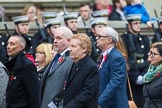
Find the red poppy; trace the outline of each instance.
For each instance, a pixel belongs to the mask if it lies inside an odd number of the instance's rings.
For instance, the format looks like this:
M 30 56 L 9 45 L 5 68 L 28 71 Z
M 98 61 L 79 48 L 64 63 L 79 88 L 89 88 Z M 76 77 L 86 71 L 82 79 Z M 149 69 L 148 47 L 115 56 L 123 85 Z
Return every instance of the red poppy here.
M 63 57 L 59 57 L 58 62 L 61 63 L 63 62 L 64 58 Z
M 161 73 L 159 72 L 155 75 L 158 77 L 160 77 Z
M 104 57 L 104 61 L 106 61 L 108 57 L 108 55 L 105 55 Z
M 9 79 L 10 79 L 10 81 L 14 80 L 14 76 L 12 74 Z

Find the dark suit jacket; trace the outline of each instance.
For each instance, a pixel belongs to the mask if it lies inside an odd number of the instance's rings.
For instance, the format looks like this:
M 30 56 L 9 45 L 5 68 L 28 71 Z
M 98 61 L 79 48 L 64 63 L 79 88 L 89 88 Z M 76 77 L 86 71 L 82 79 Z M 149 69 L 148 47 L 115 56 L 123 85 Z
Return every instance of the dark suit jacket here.
M 9 70 L 9 75 L 10 77 L 7 89 L 7 97 L 6 95 L 7 107 L 5 108 L 39 108 L 39 83 L 38 76 L 36 68 L 32 62 L 27 58 L 26 57 L 23 53 L 20 52 L 18 55 L 7 63 L 5 65 L 8 70 Z
M 50 72 L 51 67 L 53 63 L 53 61 L 49 64 L 44 73 L 41 84 L 40 97 L 41 108 L 48 108 L 48 104 L 55 99 L 56 99 L 61 101 L 63 97 L 63 90 L 65 78 L 68 74 L 70 70 L 73 63 L 73 62 L 70 58 L 67 53 L 69 52 L 67 52 L 62 56 L 60 56 L 64 58 L 63 59 L 61 63 L 57 62 L 54 66 L 54 69 Z
M 128 103 L 127 95 L 126 90 L 126 63 L 123 56 L 121 54 L 116 48 L 113 48 L 109 54 L 107 59 L 103 64 L 99 71 L 100 78 L 99 93 L 100 94 L 99 99 L 99 104 L 101 107 L 102 108 L 129 108 Z
M 98 106 L 98 101 L 97 103 L 98 97 L 98 89 L 99 81 L 97 65 L 94 62 L 89 56 L 86 56 L 86 57 L 82 59 L 78 62 L 77 62 L 76 66 L 76 70 L 75 70 L 73 75 L 71 72 L 69 78 L 68 76 L 67 84 L 65 89 L 64 98 L 64 108 L 97 108 Z
M 152 81 L 149 83 L 145 84 L 144 83 L 143 92 L 145 99 L 145 103 L 143 108 L 158 108 L 162 108 L 162 72 L 160 76 L 156 78 Z M 150 98 L 152 98 L 152 102 L 151 100 Z M 154 105 L 155 103 L 156 105 Z M 157 105 L 157 107 L 155 106 Z M 154 101 L 154 104 L 153 103 Z

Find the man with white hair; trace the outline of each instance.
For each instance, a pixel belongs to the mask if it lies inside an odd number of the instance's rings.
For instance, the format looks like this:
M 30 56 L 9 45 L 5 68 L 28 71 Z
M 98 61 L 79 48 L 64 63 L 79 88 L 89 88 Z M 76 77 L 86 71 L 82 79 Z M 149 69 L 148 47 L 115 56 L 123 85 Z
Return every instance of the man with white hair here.
M 98 63 L 99 73 L 100 84 L 99 85 L 99 97 L 98 102 L 99 100 L 99 106 L 102 108 L 129 108 L 128 103 L 127 95 L 126 90 L 126 62 L 124 58 L 120 52 L 115 48 L 115 45 L 118 41 L 119 35 L 113 28 L 109 27 L 105 27 L 97 34 L 96 38 L 97 42 L 97 46 L 101 49 L 102 53 L 101 59 L 100 59 Z
M 59 107 L 57 108 L 62 108 L 63 104 L 63 95 L 64 89 L 63 89 L 66 83 L 67 82 L 64 82 L 66 77 L 70 71 L 71 68 L 73 63 L 71 59 L 69 57 L 68 45 L 71 37 L 73 34 L 71 30 L 67 27 L 60 27 L 56 29 L 54 33 L 54 47 L 57 52 L 58 52 L 54 58 L 46 69 L 45 73 L 42 80 L 40 95 L 41 108 L 54 108 Z

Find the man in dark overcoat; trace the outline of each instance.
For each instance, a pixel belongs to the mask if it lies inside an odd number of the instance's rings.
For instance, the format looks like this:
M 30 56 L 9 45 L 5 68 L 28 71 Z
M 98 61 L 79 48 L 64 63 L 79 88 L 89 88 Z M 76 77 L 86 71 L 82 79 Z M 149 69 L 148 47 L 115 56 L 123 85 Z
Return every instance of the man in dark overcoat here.
M 9 57 L 8 61 L 5 65 L 9 72 L 9 81 L 6 92 L 6 101 L 7 105 L 6 108 L 39 108 L 39 94 L 39 83 L 37 71 L 35 66 L 24 54 L 24 49 L 26 48 L 30 48 L 28 42 L 30 42 L 27 38 L 19 35 L 11 35 L 8 40 L 7 47 L 7 53 Z M 27 46 L 29 47 L 26 47 Z

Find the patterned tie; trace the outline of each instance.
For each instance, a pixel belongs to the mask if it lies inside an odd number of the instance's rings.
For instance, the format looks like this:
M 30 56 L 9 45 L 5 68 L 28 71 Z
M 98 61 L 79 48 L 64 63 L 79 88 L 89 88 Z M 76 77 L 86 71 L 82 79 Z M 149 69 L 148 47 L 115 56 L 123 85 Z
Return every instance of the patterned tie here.
M 102 62 L 103 57 L 102 53 L 100 56 L 97 64 L 98 68 L 99 68 Z
M 101 68 L 103 63 L 107 60 L 108 56 L 108 54 L 104 55 L 105 56 L 101 55 L 101 56 L 98 63 L 98 68 L 100 69 Z

